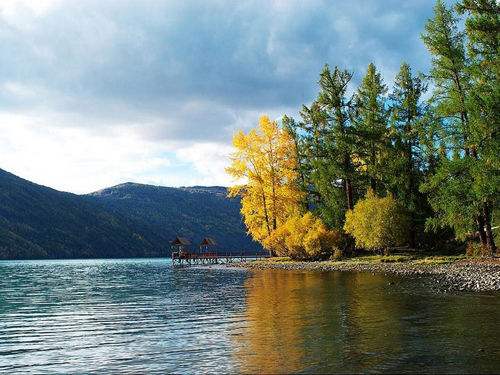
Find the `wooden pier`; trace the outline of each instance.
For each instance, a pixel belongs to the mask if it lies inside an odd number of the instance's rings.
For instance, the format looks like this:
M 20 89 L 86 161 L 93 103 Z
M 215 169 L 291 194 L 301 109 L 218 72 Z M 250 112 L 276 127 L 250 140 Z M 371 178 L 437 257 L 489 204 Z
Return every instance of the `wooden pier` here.
M 242 254 L 232 253 L 188 253 L 180 254 L 176 252 L 172 252 L 172 263 L 176 265 L 194 265 L 223 264 L 235 262 L 241 262 L 251 260 L 255 260 L 269 257 L 265 254 L 248 254 L 240 253 Z
M 242 252 L 225 252 L 215 251 L 216 243 L 212 238 L 207 237 L 200 243 L 198 251 L 190 251 L 191 242 L 183 237 L 176 237 L 171 243 L 172 252 L 171 253 L 172 263 L 175 265 L 196 265 L 221 264 L 235 262 L 241 262 L 249 260 L 255 260 L 269 257 L 268 255 L 263 253 L 250 254 Z

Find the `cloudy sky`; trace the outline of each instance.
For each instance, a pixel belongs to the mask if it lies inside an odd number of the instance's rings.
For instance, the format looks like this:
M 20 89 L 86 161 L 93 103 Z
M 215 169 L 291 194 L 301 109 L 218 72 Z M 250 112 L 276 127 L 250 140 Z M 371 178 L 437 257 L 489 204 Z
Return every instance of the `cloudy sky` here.
M 173 186 L 200 184 L 209 185 L 228 185 L 231 181 L 224 172 L 234 130 L 253 127 L 262 113 L 277 118 L 286 113 L 294 115 L 303 103 L 310 103 L 316 95 L 318 74 L 325 63 L 352 69 L 359 81 L 369 62 L 375 62 L 389 85 L 403 59 L 422 72 L 428 69 L 429 57 L 418 37 L 426 20 L 431 15 L 433 0 L 299 0 L 240 1 L 82 0 L 0 0 L 0 167 L 27 179 L 65 191 L 84 193 L 127 181 Z

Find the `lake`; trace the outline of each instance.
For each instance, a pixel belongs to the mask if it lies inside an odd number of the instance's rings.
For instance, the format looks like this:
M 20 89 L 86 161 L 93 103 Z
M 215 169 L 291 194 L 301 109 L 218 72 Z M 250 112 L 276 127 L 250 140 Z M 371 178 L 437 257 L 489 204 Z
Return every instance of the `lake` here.
M 500 327 L 498 323 L 500 300 L 498 293 L 450 293 L 430 291 L 428 282 L 364 273 L 318 273 L 272 270 L 250 272 L 242 269 L 172 267 L 168 259 L 136 259 L 124 260 L 0 261 L 0 373 L 81 373 L 98 372 L 143 373 L 258 372 L 262 373 L 329 372 L 405 372 L 492 373 L 500 371 Z

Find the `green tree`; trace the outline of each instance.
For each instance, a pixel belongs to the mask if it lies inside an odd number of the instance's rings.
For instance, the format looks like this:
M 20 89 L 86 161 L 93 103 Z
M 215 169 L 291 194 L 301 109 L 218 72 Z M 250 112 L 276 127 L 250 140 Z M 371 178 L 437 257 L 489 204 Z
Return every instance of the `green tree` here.
M 474 165 L 474 172 L 476 179 L 474 186 L 482 203 L 482 210 L 485 234 L 485 244 L 493 253 L 496 249 L 491 222 L 492 210 L 498 209 L 498 199 L 500 184 L 499 178 L 500 164 L 499 158 L 500 152 L 500 141 L 498 136 L 500 105 L 500 90 L 498 82 L 499 68 L 500 5 L 494 0 L 463 0 L 456 6 L 459 12 L 467 15 L 466 23 L 466 32 L 468 39 L 468 54 L 471 59 L 469 71 L 472 80 L 471 101 L 471 126 L 470 137 L 475 160 Z
M 463 238 L 474 229 L 478 231 L 481 243 L 493 250 L 494 243 L 491 231 L 491 209 L 499 181 L 487 175 L 495 176 L 492 163 L 491 143 L 482 138 L 491 139 L 491 126 L 482 126 L 484 114 L 476 109 L 481 106 L 474 91 L 479 90 L 474 82 L 474 68 L 465 56 L 464 35 L 458 28 L 459 21 L 453 10 L 446 7 L 442 1 L 438 1 L 434 9 L 434 18 L 427 22 L 422 38 L 433 57 L 430 74 L 435 90 L 431 99 L 435 113 L 443 125 L 447 139 L 442 144 L 448 147 L 436 170 L 427 183 L 422 186 L 422 191 L 430 193 L 430 201 L 437 215 L 427 223 L 433 227 L 451 226 L 458 237 Z
M 305 156 L 304 168 L 308 176 L 307 185 L 307 199 L 310 209 L 314 211 L 329 227 L 339 227 L 342 222 L 345 210 L 344 206 L 345 198 L 341 182 L 338 178 L 338 172 L 330 165 L 329 160 L 335 156 L 337 150 L 334 148 L 332 124 L 328 122 L 326 112 L 322 110 L 317 102 L 313 102 L 310 108 L 304 105 L 300 113 L 302 121 L 299 123 L 301 130 L 302 143 Z
M 408 63 L 403 63 L 398 74 L 395 79 L 393 90 L 390 95 L 391 107 L 391 124 L 393 128 L 393 134 L 394 154 L 392 160 L 392 164 L 389 169 L 391 174 L 390 190 L 395 194 L 397 199 L 405 206 L 410 215 L 410 246 L 415 247 L 418 229 L 423 226 L 426 214 L 426 199 L 419 191 L 419 185 L 422 179 L 423 162 L 424 158 L 422 154 L 419 135 L 425 111 L 425 108 L 421 102 L 421 96 L 427 90 L 421 75 L 414 76 Z
M 282 119 L 282 127 L 289 133 L 293 140 L 295 145 L 297 163 L 296 165 L 298 178 L 296 182 L 299 188 L 304 194 L 303 203 L 303 212 L 311 210 L 314 204 L 313 192 L 309 183 L 311 170 L 310 161 L 307 154 L 305 141 L 301 131 L 302 125 L 293 118 L 286 115 L 284 115 Z
M 319 82 L 320 90 L 317 100 L 309 107 L 303 106 L 301 113 L 302 119 L 302 130 L 304 134 L 305 149 L 310 165 L 310 183 L 315 202 L 315 211 L 328 226 L 340 228 L 343 224 L 346 210 L 353 209 L 357 193 L 355 188 L 357 173 L 353 160 L 354 145 L 351 124 L 353 101 L 347 94 L 348 86 L 352 78 L 352 73 L 335 67 L 332 72 L 327 64 L 321 73 Z
M 353 129 L 356 141 L 355 157 L 354 161 L 358 172 L 366 176 L 369 181 L 370 188 L 374 191 L 383 190 L 384 170 L 383 162 L 387 155 L 389 146 L 387 134 L 388 114 L 386 107 L 386 97 L 387 89 L 380 74 L 373 63 L 370 63 L 365 76 L 355 96 L 355 120 L 353 124 Z

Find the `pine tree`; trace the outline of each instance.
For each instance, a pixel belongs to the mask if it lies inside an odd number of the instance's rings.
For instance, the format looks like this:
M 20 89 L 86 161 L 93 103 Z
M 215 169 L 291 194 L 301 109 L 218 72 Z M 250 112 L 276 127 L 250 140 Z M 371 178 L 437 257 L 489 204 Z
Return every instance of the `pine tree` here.
M 439 116 L 451 119 L 459 119 L 460 123 L 455 132 L 462 134 L 463 148 L 466 154 L 470 153 L 467 137 L 469 130 L 469 115 L 467 105 L 468 96 L 470 91 L 470 83 L 467 72 L 467 62 L 465 57 L 464 40 L 464 34 L 458 30 L 457 24 L 458 20 L 451 10 L 446 8 L 442 0 L 438 0 L 434 8 L 434 18 L 429 20 L 425 26 L 425 31 L 421 36 L 424 42 L 432 56 L 432 67 L 430 73 L 434 86 L 432 101 L 437 103 L 436 108 Z
M 491 229 L 491 220 L 490 207 L 495 188 L 484 173 L 491 169 L 487 166 L 492 157 L 487 157 L 487 148 L 480 144 L 478 137 L 484 136 L 484 128 L 481 124 L 484 111 L 477 111 L 481 104 L 477 100 L 479 89 L 475 83 L 473 71 L 477 71 L 466 57 L 464 42 L 464 33 L 458 30 L 458 19 L 453 10 L 448 8 L 439 0 L 434 8 L 434 18 L 427 22 L 422 38 L 433 57 L 430 75 L 436 89 L 431 99 L 435 113 L 440 118 L 447 135 L 445 142 L 449 150 L 441 160 L 434 175 L 423 185 L 422 190 L 430 193 L 430 201 L 438 216 L 429 220 L 429 224 L 435 227 L 447 225 L 454 229 L 458 237 L 463 238 L 475 228 L 478 232 L 482 244 L 493 250 L 494 244 Z M 486 137 L 491 139 L 491 133 Z
M 456 6 L 459 12 L 467 15 L 466 24 L 466 32 L 468 39 L 468 54 L 471 59 L 469 71 L 472 79 L 471 102 L 470 100 L 471 124 L 470 137 L 475 160 L 473 172 L 476 180 L 474 188 L 482 202 L 482 212 L 486 245 L 492 253 L 496 250 L 492 228 L 492 210 L 498 209 L 498 200 L 500 185 L 500 142 L 499 138 L 500 88 L 498 82 L 500 67 L 499 59 L 500 5 L 494 0 L 463 0 Z
M 310 168 L 310 191 L 314 204 L 316 212 L 329 227 L 342 228 L 345 217 L 345 212 L 354 207 L 355 199 L 358 193 L 355 187 L 357 174 L 353 159 L 353 137 L 351 129 L 352 105 L 352 98 L 347 97 L 348 86 L 352 78 L 352 73 L 335 67 L 332 72 L 327 64 L 321 73 L 319 82 L 320 92 L 315 102 L 309 107 L 303 106 L 301 113 L 301 127 L 304 139 L 304 146 Z
M 283 129 L 289 133 L 294 143 L 297 156 L 297 187 L 304 193 L 303 208 L 304 211 L 309 211 L 313 209 L 313 192 L 309 183 L 311 170 L 310 161 L 307 155 L 305 140 L 301 131 L 302 127 L 302 124 L 298 123 L 294 118 L 284 115 L 282 119 L 282 123 Z
M 379 72 L 377 72 L 375 65 L 370 63 L 368 67 L 367 72 L 359 88 L 355 97 L 355 120 L 353 124 L 353 131 L 355 134 L 355 159 L 356 169 L 368 179 L 370 188 L 375 192 L 384 190 L 384 160 L 387 156 L 389 147 L 387 134 L 388 114 L 386 107 L 386 100 L 385 96 L 387 89 Z
M 403 63 L 398 74 L 395 79 L 393 90 L 390 95 L 391 107 L 391 119 L 395 135 L 393 140 L 395 152 L 392 169 L 392 181 L 389 188 L 410 213 L 410 246 L 415 247 L 417 230 L 423 219 L 424 214 L 425 198 L 418 192 L 422 176 L 422 163 L 424 159 L 419 145 L 419 130 L 425 109 L 421 102 L 421 96 L 426 90 L 426 86 L 421 75 L 413 76 L 409 64 Z

